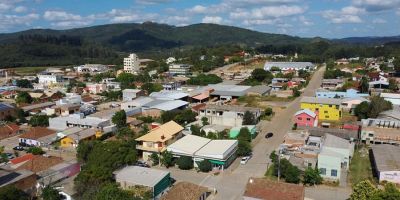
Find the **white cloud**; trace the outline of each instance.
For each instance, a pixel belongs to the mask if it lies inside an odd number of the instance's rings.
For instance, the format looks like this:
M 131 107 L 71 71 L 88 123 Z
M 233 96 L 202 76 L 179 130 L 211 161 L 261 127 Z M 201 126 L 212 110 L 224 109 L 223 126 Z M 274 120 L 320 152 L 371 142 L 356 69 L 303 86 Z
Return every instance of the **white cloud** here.
M 339 10 L 327 10 L 322 12 L 322 16 L 327 19 L 331 21 L 330 22 L 338 24 L 347 23 L 361 23 L 363 22 L 359 15 L 360 15 L 366 12 L 365 11 L 364 9 L 351 6 L 347 6 L 349 7 L 345 7 L 338 11 Z
M 314 23 L 305 17 L 304 16 L 300 16 L 299 19 L 300 22 L 307 26 L 310 26 L 314 24 Z
M 134 2 L 141 4 L 150 5 L 159 4 L 168 3 L 172 1 L 170 0 L 137 0 Z
M 183 26 L 188 25 L 190 22 L 191 18 L 186 16 L 169 16 L 167 17 L 166 17 L 160 20 L 161 23 L 164 23 L 172 25 Z
M 6 11 L 11 9 L 12 7 L 12 5 L 5 3 L 0 3 L 0 11 Z
M 82 17 L 79 15 L 68 13 L 64 11 L 45 11 L 44 15 L 43 13 L 43 17 L 45 20 L 52 21 L 68 21 L 72 20 L 75 21 L 82 20 Z
M 158 14 L 150 13 L 142 13 L 138 12 L 135 10 L 125 10 L 113 9 L 109 12 L 104 14 L 96 15 L 96 18 L 100 18 L 109 20 L 111 22 L 116 23 L 135 22 L 152 21 L 157 20 L 158 16 Z
M 373 20 L 372 23 L 377 24 L 383 24 L 387 23 L 387 21 L 383 19 L 379 18 L 377 18 Z
M 6 15 L 0 14 L 0 30 L 7 30 L 13 27 L 21 25 L 29 26 L 32 22 L 39 19 L 40 17 L 39 15 L 35 13 L 30 13 L 32 14 L 22 15 Z
M 223 20 L 222 17 L 216 16 L 206 16 L 202 19 L 202 23 L 210 23 L 217 24 L 221 24 Z
M 203 14 L 207 12 L 207 7 L 201 5 L 197 5 L 187 10 L 189 12 L 197 14 Z
M 353 0 L 353 4 L 359 7 L 365 8 L 368 11 L 372 11 L 370 12 L 378 11 L 389 10 L 397 8 L 400 6 L 400 0 Z
M 23 6 L 18 6 L 14 8 L 14 11 L 18 13 L 22 13 L 27 11 L 27 8 Z

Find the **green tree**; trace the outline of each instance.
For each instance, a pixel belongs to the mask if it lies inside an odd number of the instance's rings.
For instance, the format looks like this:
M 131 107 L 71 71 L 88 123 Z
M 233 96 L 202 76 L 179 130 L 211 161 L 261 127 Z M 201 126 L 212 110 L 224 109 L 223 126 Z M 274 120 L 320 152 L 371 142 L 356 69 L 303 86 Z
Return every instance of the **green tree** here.
M 164 111 L 162 112 L 160 117 L 162 122 L 165 123 L 169 122 L 170 121 L 175 119 L 175 117 L 180 113 L 177 111 Z
M 322 178 L 318 169 L 314 169 L 310 167 L 308 167 L 305 171 L 303 177 L 303 183 L 306 185 L 316 185 L 321 184 L 323 179 Z
M 8 186 L 1 187 L 0 190 L 0 199 L 3 200 L 29 200 L 30 198 L 28 194 L 12 185 L 6 185 Z
M 50 126 L 49 125 L 49 117 L 46 115 L 42 115 L 38 114 L 33 116 L 32 116 L 29 121 L 28 123 L 32 126 L 35 127 L 39 126 L 44 127 Z
M 293 97 L 298 97 L 302 94 L 301 93 L 298 87 L 295 87 L 292 89 Z
M 368 180 L 364 180 L 366 181 L 362 181 L 353 186 L 353 192 L 350 196 L 350 200 L 370 200 L 378 191 L 376 187 Z
M 267 116 L 271 116 L 273 113 L 273 109 L 271 107 L 267 107 L 264 112 L 265 115 Z
M 27 151 L 28 153 L 32 153 L 34 155 L 40 155 L 45 153 L 42 148 L 38 147 L 30 147 Z
M 251 134 L 248 128 L 246 127 L 242 127 L 239 132 L 238 136 L 237 137 L 238 140 L 244 141 L 251 142 L 252 138 L 251 139 Z
M 182 111 L 177 115 L 175 116 L 174 121 L 178 123 L 179 124 L 183 125 L 196 121 L 196 119 L 197 113 L 192 111 L 191 109 L 186 109 Z
M 209 125 L 208 118 L 207 117 L 202 117 L 201 119 L 203 127 L 204 126 Z
M 378 116 L 379 114 L 384 111 L 390 110 L 393 108 L 391 102 L 385 100 L 384 98 L 376 96 L 373 96 L 370 100 L 370 110 L 368 115 L 368 117 L 373 118 L 379 117 Z
M 124 127 L 128 124 L 126 124 L 127 115 L 126 117 L 126 112 L 123 110 L 117 112 L 113 115 L 112 119 L 112 123 L 113 123 L 119 128 Z
M 163 90 L 163 86 L 161 84 L 157 83 L 146 83 L 142 85 L 141 88 L 142 89 L 146 91 L 147 91 L 148 94 L 151 94 L 153 92 L 157 92 Z
M 263 82 L 270 83 L 273 78 L 273 77 L 272 73 L 261 68 L 256 68 L 258 69 L 254 69 L 251 74 L 251 77 L 260 82 Z
M 386 183 L 383 190 L 379 190 L 378 192 L 374 193 L 374 194 L 371 199 L 372 200 L 399 200 L 400 198 L 400 192 L 398 188 L 397 188 L 395 184 L 391 183 Z
M 398 90 L 398 86 L 396 80 L 391 78 L 390 80 L 389 78 L 389 87 L 388 88 L 393 91 L 397 91 Z
M 294 183 L 296 184 L 300 182 L 300 171 L 296 166 L 290 165 L 285 169 L 287 170 L 283 171 L 284 175 L 285 181 L 289 183 Z
M 200 171 L 204 172 L 208 172 L 212 170 L 212 165 L 210 161 L 208 160 L 204 160 L 200 162 L 199 162 L 198 166 Z
M 21 88 L 33 88 L 33 87 L 30 81 L 26 79 L 19 79 L 21 80 L 16 80 L 16 85 Z
M 362 77 L 362 80 L 361 78 L 359 89 L 361 93 L 368 93 L 369 89 L 369 85 L 368 81 L 366 77 Z
M 245 156 L 249 155 L 252 151 L 251 149 L 251 145 L 250 142 L 242 140 L 239 140 L 238 142 L 238 146 L 237 155 L 240 156 Z
M 150 155 L 150 159 L 151 161 L 153 166 L 160 164 L 159 163 L 160 158 L 158 154 L 157 153 L 153 153 Z
M 121 75 L 120 73 L 116 79 L 119 83 L 120 82 L 122 90 L 123 89 L 125 89 L 133 85 L 133 84 L 136 80 L 135 76 L 133 74 L 129 73 L 121 73 Z
M 43 188 L 42 192 L 41 197 L 43 200 L 61 200 L 65 199 L 65 196 L 61 195 L 58 190 L 55 189 L 49 186 L 45 186 L 47 187 Z
M 19 92 L 16 98 L 16 103 L 20 104 L 23 103 L 29 104 L 32 103 L 33 100 L 31 96 L 27 92 L 23 91 L 24 92 Z
M 400 73 L 400 57 L 396 57 L 394 61 L 393 62 L 394 68 L 397 73 Z
M 183 170 L 188 170 L 193 168 L 193 161 L 191 157 L 187 156 L 182 156 L 178 158 L 177 163 L 178 167 Z
M 245 125 L 252 125 L 256 124 L 256 120 L 254 114 L 252 112 L 248 111 L 247 111 L 244 113 L 243 120 L 242 124 Z
M 95 195 L 95 200 L 110 200 L 114 199 L 123 200 L 132 200 L 133 198 L 133 196 L 128 191 L 120 189 L 115 183 L 108 183 L 100 188 L 100 189 Z
M 199 75 L 195 77 L 191 77 L 187 82 L 187 84 L 192 85 L 198 85 L 205 86 L 209 84 L 215 84 L 220 83 L 222 82 L 222 78 L 214 74 L 199 74 Z
M 193 135 L 201 136 L 204 137 L 204 135 L 201 135 L 201 131 L 199 126 L 195 125 L 191 125 L 190 128 L 191 131 Z
M 118 134 L 116 134 L 118 138 L 133 138 L 134 134 L 134 132 L 129 128 L 131 127 L 126 126 L 124 127 L 122 127 L 118 128 L 117 133 Z
M 168 168 L 174 165 L 174 162 L 172 153 L 168 151 L 164 151 L 163 153 L 162 151 L 161 158 L 161 164 Z
M 363 102 L 359 104 L 358 104 L 355 108 L 354 112 L 355 114 L 358 118 L 358 120 L 364 119 L 368 118 L 369 110 L 370 110 L 369 105 L 369 103 L 367 102 Z

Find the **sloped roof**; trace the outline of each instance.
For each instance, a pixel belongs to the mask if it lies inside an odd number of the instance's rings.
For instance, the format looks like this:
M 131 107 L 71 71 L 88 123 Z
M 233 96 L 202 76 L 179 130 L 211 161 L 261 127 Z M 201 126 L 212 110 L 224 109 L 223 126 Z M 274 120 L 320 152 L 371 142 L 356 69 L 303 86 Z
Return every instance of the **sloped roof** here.
M 35 140 L 39 138 L 44 137 L 53 134 L 57 133 L 53 130 L 51 130 L 45 127 L 33 127 L 29 129 L 29 131 L 19 136 L 19 138 L 31 139 Z
M 316 117 L 316 113 L 315 113 L 312 111 L 308 109 L 302 109 L 304 110 L 300 110 L 295 113 L 295 116 L 299 115 L 303 113 L 304 113 L 314 118 Z
M 175 153 L 179 153 L 183 154 L 192 155 L 197 151 L 207 144 L 211 141 L 211 139 L 205 138 L 199 136 L 193 135 L 188 135 L 184 137 L 175 142 L 167 147 L 167 150 Z
M 250 197 L 255 199 L 272 200 L 304 200 L 305 192 L 304 186 L 300 185 L 274 181 L 262 178 L 250 178 L 249 182 L 247 183 L 245 191 L 243 196 Z
M 199 200 L 199 197 L 204 193 L 209 191 L 207 188 L 202 186 L 187 182 L 178 182 L 169 190 L 167 194 L 162 196 L 160 200 Z
M 32 159 L 30 161 L 23 164 L 17 168 L 18 170 L 23 169 L 29 170 L 34 172 L 37 173 L 48 169 L 51 167 L 63 162 L 62 158 L 58 157 L 52 157 L 54 156 L 49 157 L 45 157 L 41 155 L 33 155 Z
M 141 141 L 158 142 L 162 142 L 166 141 L 170 139 L 175 135 L 182 131 L 184 128 L 175 122 L 174 121 L 170 121 L 152 130 L 148 133 L 136 139 L 136 141 Z
M 153 187 L 158 183 L 166 176 L 170 173 L 169 172 L 161 170 L 150 168 L 141 167 L 135 166 L 129 166 L 113 173 L 115 174 L 117 180 L 121 180 L 130 183 L 137 185 L 140 185 L 149 187 Z
M 324 98 L 308 97 L 304 97 L 301 99 L 301 103 L 307 103 L 322 104 L 326 104 L 339 105 L 343 102 L 342 101 L 341 99 L 329 98 Z
M 15 165 L 18 164 L 25 162 L 29 160 L 33 159 L 34 155 L 30 153 L 28 153 L 24 155 L 10 160 L 11 163 Z

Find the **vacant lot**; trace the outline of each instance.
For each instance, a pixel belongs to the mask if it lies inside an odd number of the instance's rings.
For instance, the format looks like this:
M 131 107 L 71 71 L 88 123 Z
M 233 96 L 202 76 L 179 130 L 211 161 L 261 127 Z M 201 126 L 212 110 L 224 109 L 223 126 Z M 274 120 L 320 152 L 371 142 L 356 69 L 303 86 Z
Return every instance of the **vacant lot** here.
M 369 157 L 368 150 L 366 147 L 359 147 L 355 149 L 353 157 L 350 164 L 350 170 L 349 175 L 348 177 L 351 184 L 356 184 L 361 181 L 363 180 L 367 180 L 374 181 L 371 165 Z

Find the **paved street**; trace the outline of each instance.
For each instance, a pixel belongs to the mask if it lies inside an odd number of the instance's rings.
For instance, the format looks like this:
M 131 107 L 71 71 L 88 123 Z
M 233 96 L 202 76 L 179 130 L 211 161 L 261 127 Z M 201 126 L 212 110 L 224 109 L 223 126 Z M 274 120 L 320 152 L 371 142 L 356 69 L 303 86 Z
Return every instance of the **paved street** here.
M 187 181 L 191 182 L 212 188 L 216 188 L 218 192 L 215 199 L 228 200 L 226 199 L 232 200 L 241 199 L 246 184 L 249 177 L 263 177 L 269 163 L 269 156 L 272 151 L 278 147 L 287 131 L 291 130 L 293 124 L 292 117 L 296 111 L 300 108 L 300 98 L 298 98 L 287 105 L 287 108 L 275 115 L 271 122 L 262 121 L 260 127 L 262 131 L 254 141 L 253 156 L 246 165 L 238 165 L 239 159 L 238 159 L 223 173 L 217 176 L 200 173 L 195 173 L 192 171 L 185 171 L 174 169 L 170 169 L 172 176 L 178 180 Z M 314 75 L 308 86 L 304 91 L 303 96 L 313 96 L 316 89 L 320 87 L 324 70 L 326 69 L 323 67 L 318 70 Z M 273 132 L 274 136 L 267 140 L 264 137 L 266 132 Z

